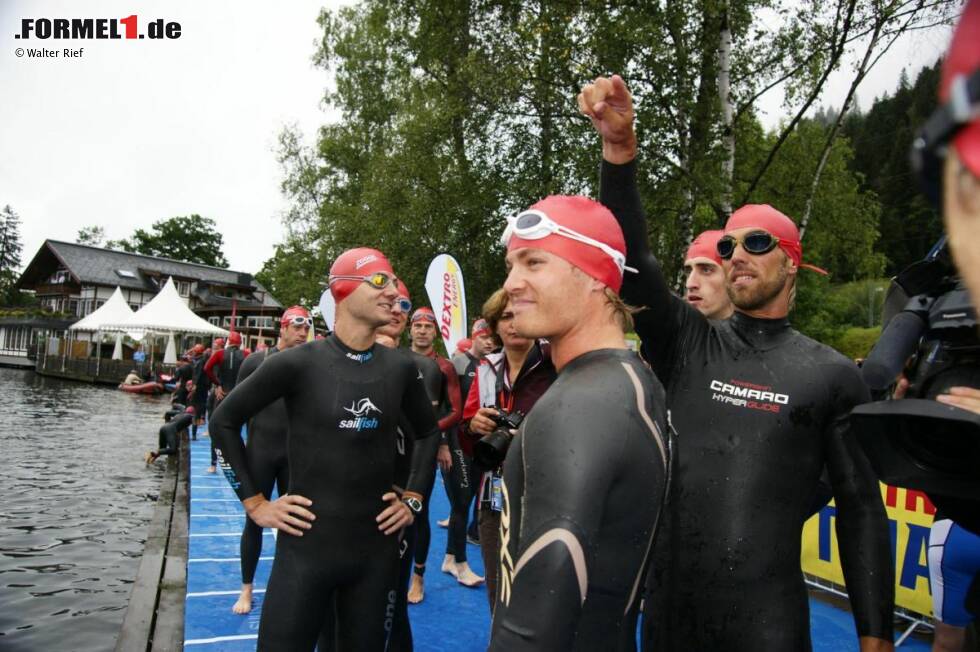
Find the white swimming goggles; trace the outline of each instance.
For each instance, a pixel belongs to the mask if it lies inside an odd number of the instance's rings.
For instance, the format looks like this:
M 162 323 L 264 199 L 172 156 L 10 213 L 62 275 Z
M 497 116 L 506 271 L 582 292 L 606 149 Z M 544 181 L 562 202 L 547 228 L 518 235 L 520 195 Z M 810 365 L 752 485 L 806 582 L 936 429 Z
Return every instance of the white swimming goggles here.
M 636 269 L 626 266 L 624 254 L 601 242 L 572 230 L 555 222 L 543 212 L 535 209 L 530 209 L 514 216 L 507 217 L 508 224 L 503 233 L 500 242 L 506 248 L 514 235 L 526 240 L 539 240 L 554 234 L 577 241 L 599 249 L 612 258 L 621 274 L 625 271 L 636 273 Z

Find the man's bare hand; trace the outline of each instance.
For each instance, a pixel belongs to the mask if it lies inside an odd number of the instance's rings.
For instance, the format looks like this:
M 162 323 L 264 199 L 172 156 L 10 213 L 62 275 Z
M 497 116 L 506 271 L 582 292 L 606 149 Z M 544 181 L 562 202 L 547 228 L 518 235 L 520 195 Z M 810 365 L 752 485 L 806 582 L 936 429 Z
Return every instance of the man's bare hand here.
M 452 468 L 452 456 L 449 450 L 449 446 L 446 444 L 442 444 L 438 447 L 436 460 L 439 467 L 442 471 L 447 472 Z
M 382 495 L 382 500 L 389 503 L 389 506 L 384 509 L 376 518 L 376 522 L 379 523 L 378 529 L 384 532 L 385 535 L 390 535 L 410 525 L 414 522 L 414 515 L 411 509 L 401 501 L 398 495 L 393 492 L 389 492 Z
M 218 401 L 223 400 L 223 399 L 226 395 L 226 394 L 223 389 L 219 386 L 218 386 L 215 391 L 215 396 Z
M 936 397 L 937 401 L 967 410 L 980 415 L 980 389 L 965 387 L 952 387 L 947 394 L 942 394 Z
M 618 164 L 626 163 L 634 159 L 638 150 L 634 128 L 635 115 L 631 94 L 619 74 L 611 77 L 599 77 L 582 89 L 577 99 L 580 112 L 589 117 L 603 141 L 603 158 L 611 163 Z
M 274 528 L 295 536 L 303 536 L 303 530 L 309 530 L 316 515 L 305 508 L 312 506 L 312 501 L 300 495 L 285 495 L 271 502 L 262 495 L 258 494 L 242 501 L 249 518 L 259 526 Z
M 484 436 L 490 435 L 496 426 L 496 422 L 492 419 L 498 414 L 497 408 L 487 407 L 481 407 L 473 417 L 470 422 L 469 428 L 471 432 Z

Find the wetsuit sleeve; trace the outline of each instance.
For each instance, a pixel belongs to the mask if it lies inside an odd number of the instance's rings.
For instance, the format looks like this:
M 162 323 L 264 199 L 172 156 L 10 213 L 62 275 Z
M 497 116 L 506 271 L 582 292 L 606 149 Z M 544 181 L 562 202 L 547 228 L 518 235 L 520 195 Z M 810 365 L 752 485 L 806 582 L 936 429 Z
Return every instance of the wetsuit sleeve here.
M 515 559 L 510 559 L 507 544 L 503 544 L 498 595 L 508 606 L 494 629 L 490 651 L 573 650 L 575 633 L 590 582 L 601 584 L 603 578 L 593 576 L 597 540 L 610 485 L 617 480 L 625 452 L 626 433 L 637 427 L 623 410 L 615 414 L 593 394 L 582 391 L 563 400 L 561 413 L 539 403 L 521 432 L 521 451 L 520 463 L 524 465 L 524 493 L 519 502 L 524 506 L 520 518 L 520 543 Z M 512 507 L 501 514 L 501 539 L 506 542 L 516 524 L 511 521 Z M 514 487 L 505 487 L 508 505 L 513 498 Z
M 414 430 L 416 440 L 421 440 L 438 434 L 439 430 L 432 404 L 425 387 L 423 379 L 417 376 L 417 369 L 414 364 L 406 360 L 407 372 L 409 378 L 406 383 L 405 391 L 402 397 L 402 411 Z
M 239 374 L 238 374 L 236 387 L 252 374 L 259 366 L 261 356 L 255 355 L 257 356 L 248 356 L 243 362 L 239 369 Z
M 432 485 L 436 466 L 435 461 L 440 441 L 439 437 L 430 436 L 416 441 L 412 451 L 412 458 L 410 464 L 410 472 L 406 485 L 404 495 L 410 495 L 425 501 L 425 495 Z
M 214 352 L 205 364 L 203 369 L 205 373 L 210 379 L 215 386 L 220 386 L 220 380 L 214 372 L 213 370 L 215 366 L 219 366 L 223 360 L 223 356 L 224 350 L 220 350 L 215 352 Z
M 708 322 L 702 315 L 671 292 L 659 262 L 649 248 L 646 218 L 642 206 L 636 182 L 636 160 L 618 166 L 604 160 L 601 167 L 599 201 L 611 210 L 623 230 L 627 251 L 627 265 L 636 269 L 638 273 L 625 272 L 621 294 L 625 302 L 642 309 L 635 315 L 635 328 L 643 344 L 645 355 L 662 381 L 667 382 L 666 376 L 675 360 L 675 352 L 682 348 L 687 337 L 707 328 Z
M 240 435 L 243 424 L 271 403 L 287 394 L 299 376 L 300 369 L 293 362 L 293 357 L 284 353 L 272 357 L 258 368 L 245 382 L 240 384 L 219 403 L 212 417 L 209 429 L 222 471 L 239 498 L 243 500 L 261 493 L 250 474 L 246 458 L 245 445 Z
M 449 413 L 442 417 L 438 422 L 438 426 L 441 431 L 445 432 L 459 423 L 462 415 L 462 409 L 459 380 L 454 368 L 451 363 L 443 358 L 438 358 L 437 360 L 439 367 L 445 378 L 444 388 L 450 409 Z
M 856 369 L 839 365 L 838 380 L 830 378 L 830 388 L 836 398 L 835 413 L 825 435 L 827 468 L 833 489 L 837 508 L 836 527 L 842 567 L 858 635 L 892 640 L 892 617 L 894 606 L 894 569 L 887 518 L 876 476 L 857 439 L 849 430 L 846 417 L 854 406 L 869 401 L 870 397 Z

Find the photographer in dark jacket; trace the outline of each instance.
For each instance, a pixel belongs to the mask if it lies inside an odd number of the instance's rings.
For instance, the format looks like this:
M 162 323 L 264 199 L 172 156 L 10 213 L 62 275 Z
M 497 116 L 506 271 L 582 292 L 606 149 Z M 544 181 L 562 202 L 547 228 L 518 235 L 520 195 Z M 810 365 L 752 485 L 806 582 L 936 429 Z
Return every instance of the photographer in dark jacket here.
M 508 412 L 519 412 L 526 415 L 554 381 L 557 375 L 547 350 L 547 345 L 517 335 L 512 323 L 513 315 L 506 292 L 499 288 L 483 305 L 482 312 L 491 332 L 503 347 L 502 351 L 484 357 L 469 388 L 463 411 L 463 430 L 466 434 L 462 439 L 462 446 L 472 456 L 472 447 L 480 438 L 491 434 L 496 426 L 494 418 L 501 407 Z M 500 551 L 499 527 L 500 523 L 500 509 L 499 494 L 500 469 L 485 470 L 480 480 L 478 493 L 480 542 L 490 606 L 492 612 L 496 594 Z M 498 501 L 493 498 L 495 485 L 498 489 Z

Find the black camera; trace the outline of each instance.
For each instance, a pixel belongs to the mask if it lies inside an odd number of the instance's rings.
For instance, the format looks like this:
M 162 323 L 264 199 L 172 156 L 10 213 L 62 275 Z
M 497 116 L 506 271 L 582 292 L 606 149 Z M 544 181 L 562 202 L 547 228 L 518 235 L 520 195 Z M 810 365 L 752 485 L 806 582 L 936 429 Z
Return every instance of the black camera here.
M 972 502 L 980 515 L 980 415 L 936 402 L 934 398 L 955 386 L 980 387 L 980 341 L 976 311 L 963 284 L 953 266 L 943 236 L 924 260 L 914 264 L 897 276 L 886 298 L 884 330 L 862 367 L 862 377 L 877 400 L 886 396 L 899 373 L 904 371 L 910 385 L 905 399 L 880 401 L 856 407 L 850 417 L 864 449 L 881 480 L 892 485 L 925 491 L 939 507 L 947 498 Z
M 498 413 L 491 417 L 496 425 L 495 429 L 488 435 L 480 439 L 474 446 L 474 459 L 483 469 L 490 470 L 498 468 L 503 462 L 514 436 L 512 432 L 520 427 L 525 415 L 519 411 L 511 413 L 498 408 Z

